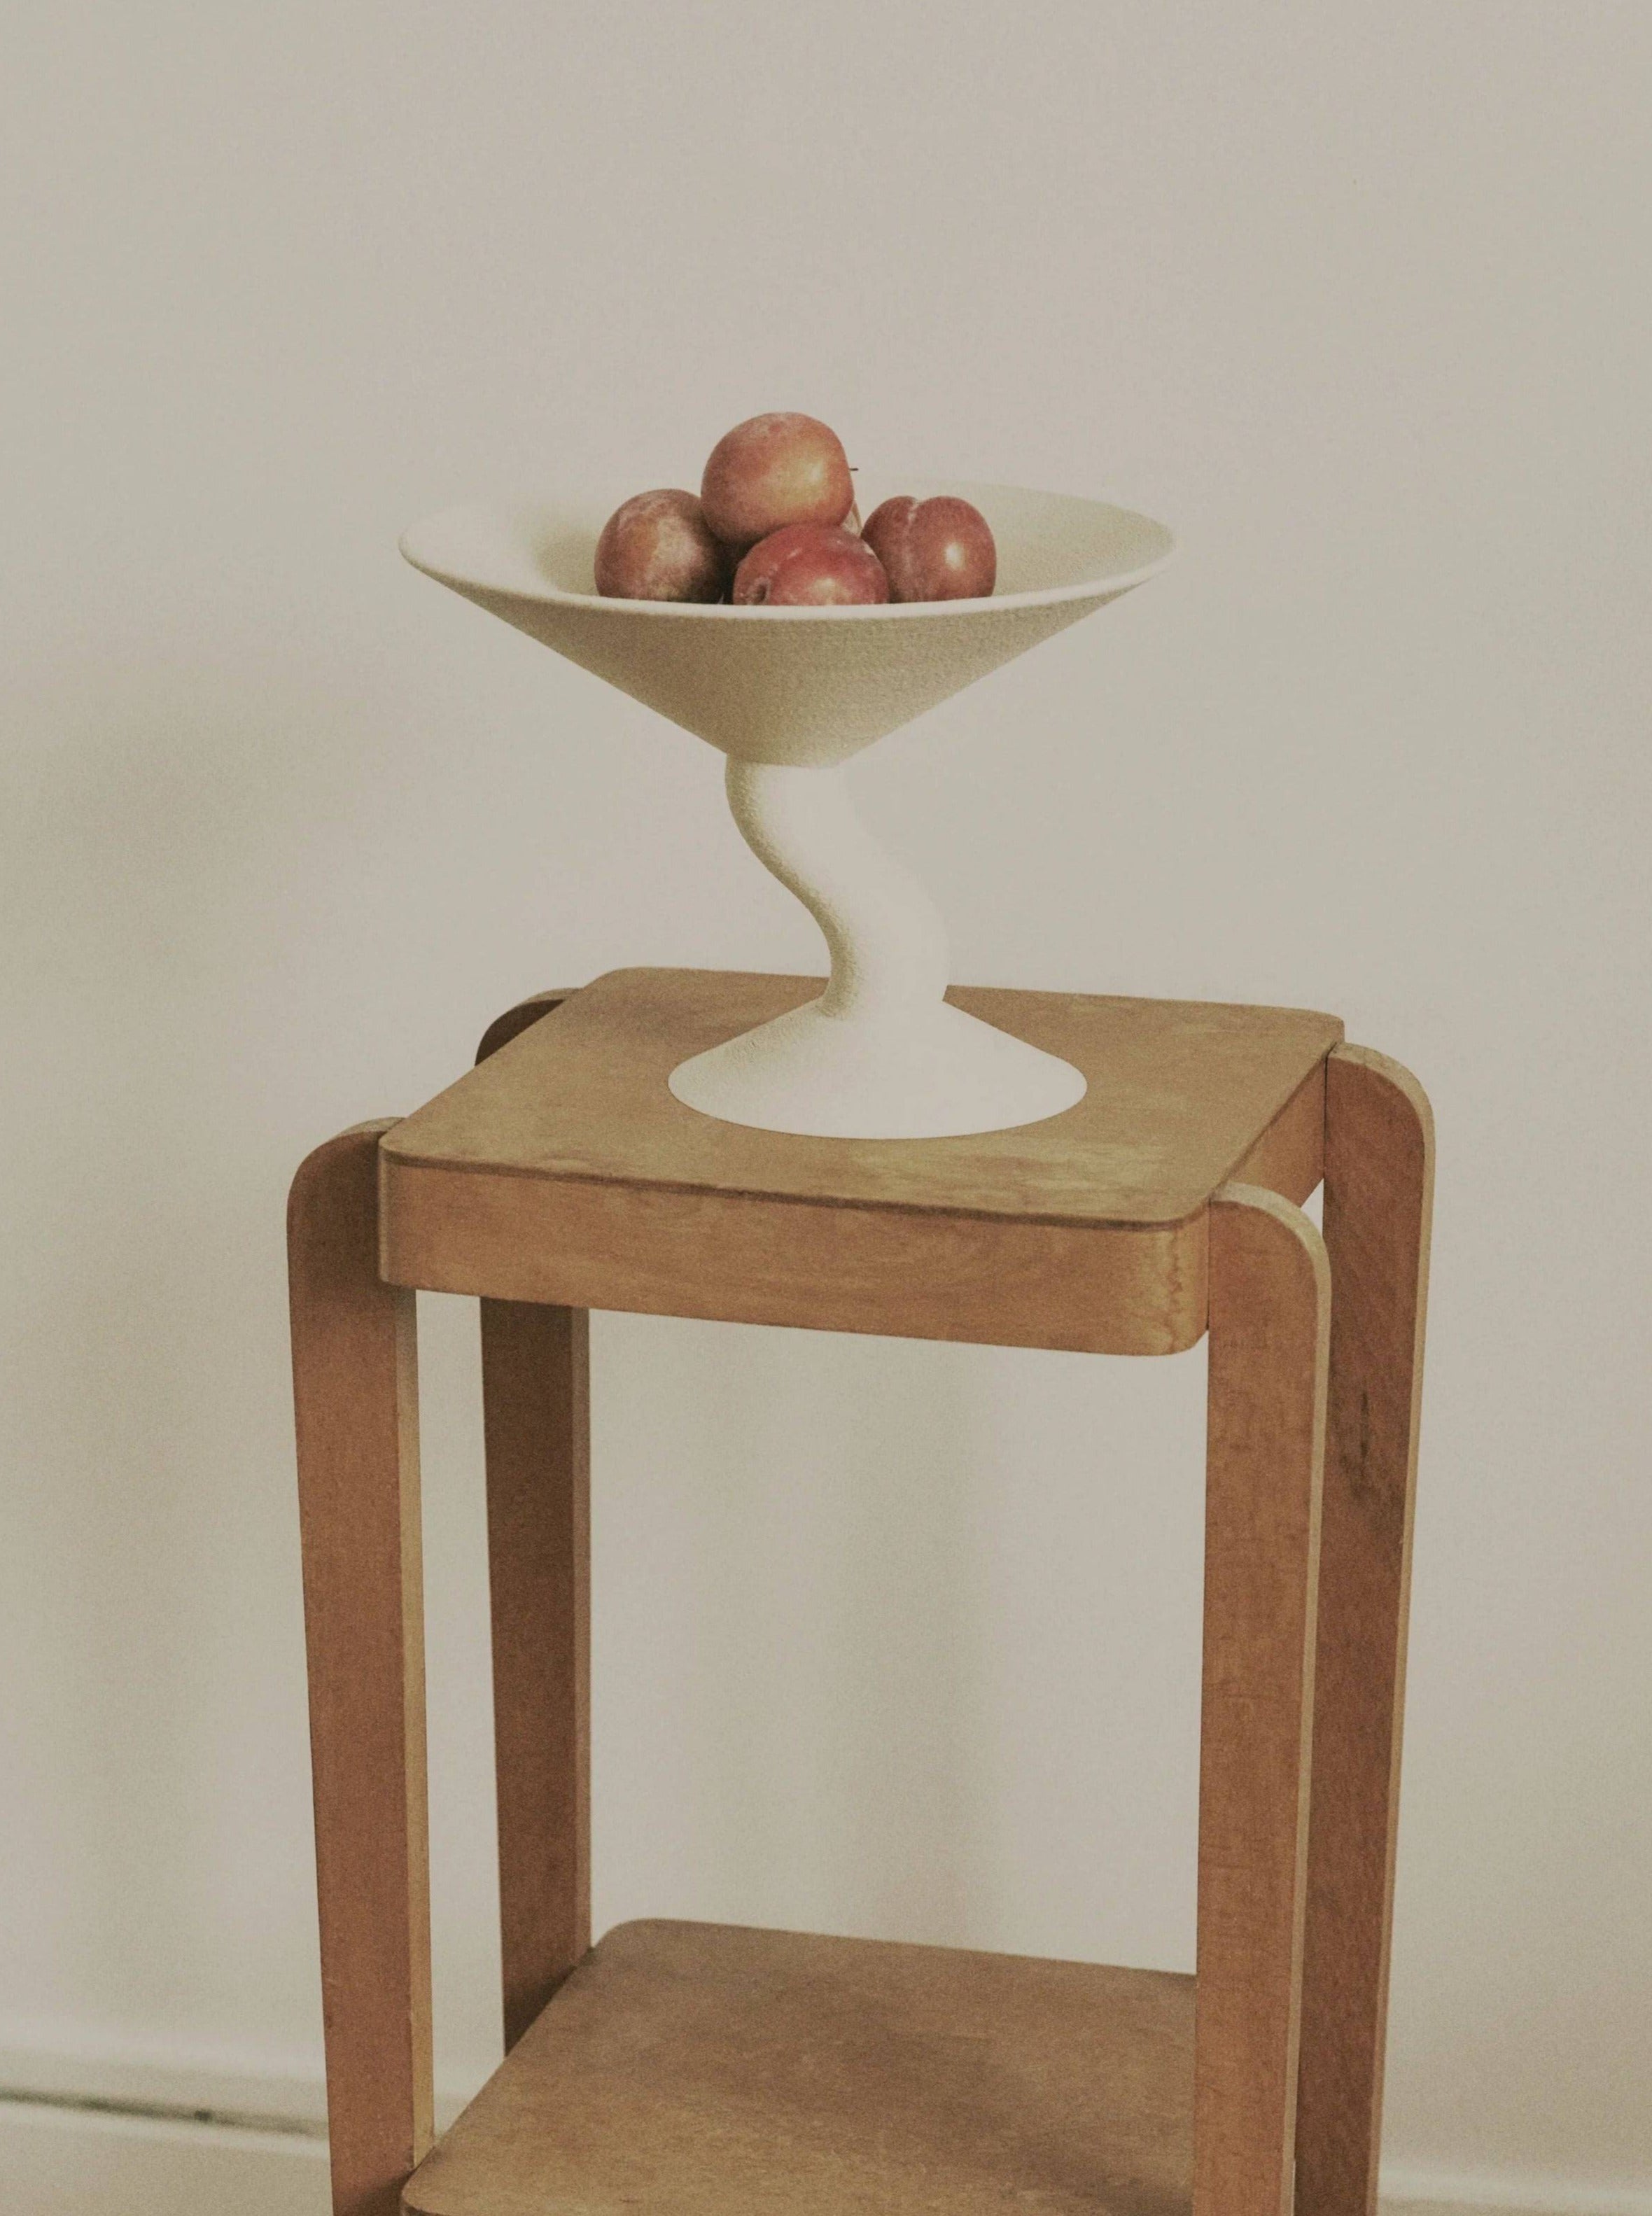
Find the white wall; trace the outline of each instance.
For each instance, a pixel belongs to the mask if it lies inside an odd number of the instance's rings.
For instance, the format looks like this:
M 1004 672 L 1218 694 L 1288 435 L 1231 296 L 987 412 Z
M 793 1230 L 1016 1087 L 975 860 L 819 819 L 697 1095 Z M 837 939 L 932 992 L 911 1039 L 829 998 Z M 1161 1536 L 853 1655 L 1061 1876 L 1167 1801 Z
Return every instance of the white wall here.
M 711 440 L 759 407 L 809 408 L 879 463 L 1128 496 L 1180 528 L 1186 554 L 1170 576 L 924 721 L 854 773 L 865 808 L 940 896 L 967 980 L 1317 1004 L 1418 1069 L 1437 1103 L 1440 1173 L 1395 1991 L 1389 2151 L 1397 2180 L 1466 2178 L 1516 2196 L 1652 2189 L 1645 1362 L 1649 13 L 1637 6 L 958 4 L 490 6 L 11 0 L 3 123 L 4 1084 L 3 2040 L 22 2072 L 305 2080 L 319 2059 L 280 1230 L 284 1185 L 307 1147 L 356 1117 L 412 1107 L 460 1069 L 485 1019 L 525 991 L 635 962 L 813 968 L 812 929 L 737 846 L 712 754 L 400 566 L 398 528 L 448 499 L 586 477 L 692 483 Z M 1190 1960 L 1202 1357 L 1135 1365 L 602 1318 L 596 1331 L 598 1919 L 677 1911 L 1182 1965 Z M 462 2090 L 494 2052 L 486 1699 L 472 1320 L 459 1303 L 426 1303 L 428 1530 L 443 2074 Z

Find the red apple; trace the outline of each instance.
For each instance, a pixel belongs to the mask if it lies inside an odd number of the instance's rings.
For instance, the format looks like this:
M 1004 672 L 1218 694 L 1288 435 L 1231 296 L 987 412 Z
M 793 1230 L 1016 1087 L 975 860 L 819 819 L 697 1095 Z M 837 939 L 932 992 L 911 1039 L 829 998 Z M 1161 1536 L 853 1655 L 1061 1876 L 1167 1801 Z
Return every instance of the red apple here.
M 710 529 L 738 552 L 778 529 L 792 524 L 841 525 L 854 499 L 852 477 L 841 442 L 826 424 L 803 414 L 781 412 L 761 415 L 735 427 L 718 442 L 706 465 L 700 496 Z
M 608 520 L 598 540 L 595 563 L 596 591 L 602 596 L 653 600 L 713 602 L 720 599 L 728 576 L 728 553 L 706 524 L 700 502 L 686 489 L 658 489 L 638 494 L 624 502 Z
M 801 606 L 872 605 L 888 601 L 890 585 L 880 563 L 862 539 L 840 527 L 810 523 L 786 526 L 764 538 L 745 556 L 736 572 L 732 598 L 737 605 Z
M 985 519 L 970 502 L 948 496 L 921 501 L 903 496 L 883 502 L 865 522 L 863 538 L 885 567 L 892 600 L 902 602 L 990 596 L 994 589 L 996 570 L 996 544 Z

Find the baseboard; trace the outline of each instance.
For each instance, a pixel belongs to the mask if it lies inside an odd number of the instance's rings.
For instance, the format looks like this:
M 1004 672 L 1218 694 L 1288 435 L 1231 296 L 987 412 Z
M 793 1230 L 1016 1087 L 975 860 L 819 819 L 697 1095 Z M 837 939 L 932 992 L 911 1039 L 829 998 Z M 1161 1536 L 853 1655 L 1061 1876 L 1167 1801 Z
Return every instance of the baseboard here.
M 95 2074 L 84 2060 L 32 2057 L 26 2070 L 15 2053 L 7 2057 L 15 2091 L 0 2089 L 0 2180 L 3 2181 L 3 2216 L 200 2216 L 256 2209 L 259 2216 L 329 2216 L 326 2147 L 319 2086 L 306 2078 L 263 2078 L 224 2072 L 164 2070 L 145 2065 L 106 2065 Z M 1601 2185 L 1532 2173 L 1466 2174 L 1396 2167 L 1384 2170 L 1383 2216 L 1481 2216 L 1493 2209 L 1514 2216 L 1652 2216 L 1652 2185 Z M 451 2095 L 438 2103 L 447 2121 L 460 2103 Z
M 282 2134 L 307 2131 L 324 2139 L 326 2114 L 324 2086 L 318 2074 L 298 2068 L 284 2071 L 269 2066 L 237 2070 L 182 2054 L 146 2057 L 138 2054 L 0 2043 L 0 2099 L 149 2113 L 158 2121 L 219 2124 Z
M 224 2216 L 256 2210 L 258 2216 L 330 2216 L 325 2141 L 307 2132 L 269 2133 L 231 2127 L 28 2103 L 0 2100 L 0 2167 L 5 2216 Z
M 181 2057 L 151 2061 L 131 2056 L 0 2044 L 0 2114 L 14 2104 L 138 2116 L 162 2124 L 194 2124 L 274 2137 L 307 2136 L 325 2143 L 326 2093 L 321 2076 L 301 2070 L 236 2070 Z M 444 2131 L 470 2099 L 476 2084 L 438 2083 L 435 2104 L 437 2127 Z M 11 2215 L 0 2202 L 0 2216 Z
M 1507 2212 L 1507 2216 L 1652 2216 L 1652 2183 L 1593 2182 L 1528 2171 L 1462 2173 L 1384 2165 L 1381 2204 L 1386 2216 L 1481 2216 L 1487 2211 Z

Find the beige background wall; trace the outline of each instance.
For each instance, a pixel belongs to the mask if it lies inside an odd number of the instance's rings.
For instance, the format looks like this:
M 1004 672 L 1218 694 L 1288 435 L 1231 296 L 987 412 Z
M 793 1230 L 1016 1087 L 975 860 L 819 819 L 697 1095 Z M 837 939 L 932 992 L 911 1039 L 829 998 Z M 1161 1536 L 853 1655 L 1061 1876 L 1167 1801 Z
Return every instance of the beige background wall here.
M 759 408 L 826 416 L 855 452 L 913 471 L 1111 489 L 1173 522 L 1186 553 L 1169 577 L 942 710 L 854 773 L 867 814 L 927 877 L 975 981 L 1309 1003 L 1412 1063 L 1433 1092 L 1441 1137 L 1388 2152 L 1397 2180 L 1553 2205 L 1652 2206 L 1646 1400 L 1649 13 L 1643 7 L 1518 4 L 9 4 L 5 12 L 0 899 L 4 902 L 1 2040 L 13 2084 L 193 2085 L 250 2080 L 265 2106 L 301 2105 L 319 2065 L 280 1206 L 293 1166 L 336 1128 L 417 1104 L 461 1067 L 486 1018 L 523 992 L 631 962 L 814 967 L 807 921 L 738 846 L 713 755 L 398 564 L 404 522 L 434 504 L 597 473 L 620 489 L 695 479 L 712 440 Z M 1183 1966 L 1190 1962 L 1202 1356 L 1161 1366 L 602 1319 L 596 1328 L 598 1915 L 699 1914 Z M 495 2051 L 481 1539 L 472 1317 L 427 1303 L 426 1410 L 442 2071 L 461 2090 Z

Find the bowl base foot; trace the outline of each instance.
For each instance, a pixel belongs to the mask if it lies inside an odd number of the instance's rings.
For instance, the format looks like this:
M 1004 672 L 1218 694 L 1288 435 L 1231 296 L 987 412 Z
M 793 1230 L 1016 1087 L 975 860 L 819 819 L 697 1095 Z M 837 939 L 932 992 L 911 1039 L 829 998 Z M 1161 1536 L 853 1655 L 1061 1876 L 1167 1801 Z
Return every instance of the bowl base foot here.
M 669 1076 L 669 1090 L 685 1105 L 718 1119 L 749 1127 L 805 1136 L 876 1139 L 907 1139 L 970 1135 L 1015 1128 L 1058 1114 L 1083 1098 L 1087 1081 L 1074 1067 L 941 1001 L 874 1020 L 827 1015 L 817 1000 L 681 1063 Z

